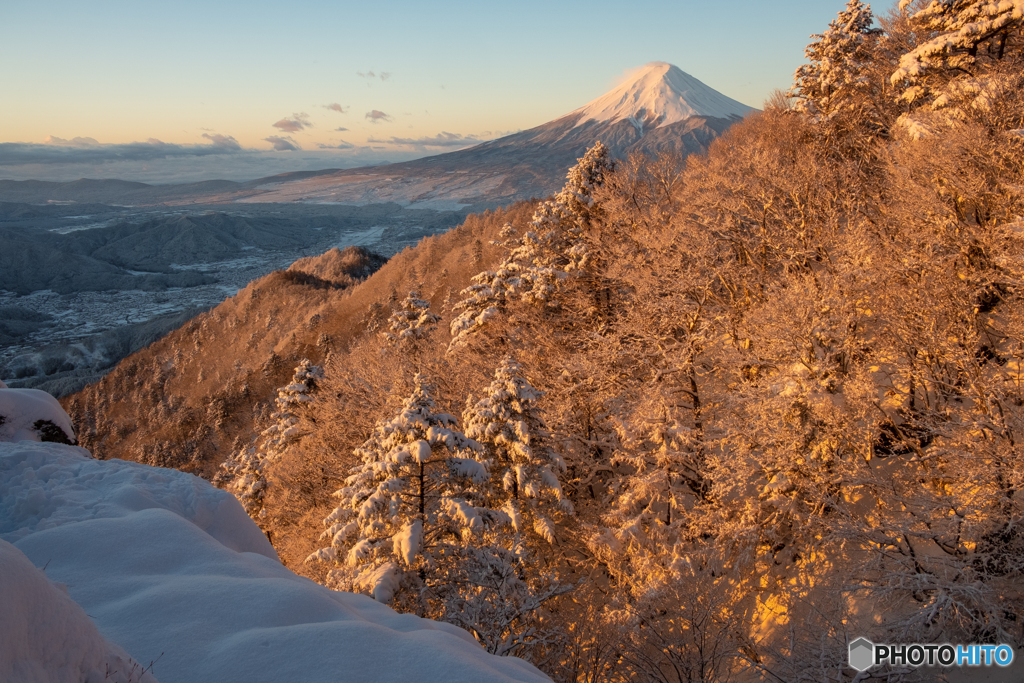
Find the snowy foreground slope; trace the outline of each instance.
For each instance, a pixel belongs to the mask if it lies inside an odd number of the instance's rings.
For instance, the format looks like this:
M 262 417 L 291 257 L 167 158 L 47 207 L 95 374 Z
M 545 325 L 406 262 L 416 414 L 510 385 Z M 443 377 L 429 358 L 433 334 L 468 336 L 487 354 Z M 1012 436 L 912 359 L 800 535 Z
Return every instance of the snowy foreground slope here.
M 524 660 L 489 656 L 466 632 L 452 626 L 397 613 L 367 597 L 331 591 L 294 574 L 280 564 L 272 547 L 233 497 L 192 475 L 118 460 L 96 461 L 83 449 L 56 443 L 0 442 L 0 540 L 0 562 L 4 585 L 12 586 L 14 575 L 25 589 L 0 591 L 0 679 L 18 681 L 93 680 L 55 673 L 68 653 L 99 666 L 127 653 L 145 665 L 156 659 L 152 672 L 162 683 L 317 681 L 548 681 Z M 47 579 L 67 585 L 67 593 L 93 620 L 107 643 L 85 624 L 72 603 Z M 7 637 L 32 629 L 32 635 L 16 643 Z
M 134 661 L 119 647 L 103 638 L 96 626 L 82 608 L 67 595 L 65 586 L 53 582 L 13 545 L 0 539 L 0 681 L 16 683 L 63 683 L 67 681 L 104 681 L 108 683 L 158 683 L 141 663 Z

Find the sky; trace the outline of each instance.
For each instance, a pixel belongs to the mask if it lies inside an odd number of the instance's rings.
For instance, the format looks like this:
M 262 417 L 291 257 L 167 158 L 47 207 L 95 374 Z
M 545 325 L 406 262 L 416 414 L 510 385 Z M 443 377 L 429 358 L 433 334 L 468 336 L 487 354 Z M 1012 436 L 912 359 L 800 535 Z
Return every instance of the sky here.
M 758 108 L 774 89 L 788 89 L 811 35 L 824 30 L 846 0 L 737 0 L 727 3 L 639 0 L 635 3 L 519 0 L 513 3 L 314 0 L 174 0 L 1 0 L 0 9 L 0 153 L 0 179 L 72 180 L 83 177 L 112 177 L 149 182 L 180 182 L 219 178 L 246 180 L 287 171 L 350 167 L 400 161 L 448 151 L 554 120 L 598 97 L 646 62 L 667 61 L 734 99 Z M 879 4 L 874 11 L 884 13 L 892 3 Z

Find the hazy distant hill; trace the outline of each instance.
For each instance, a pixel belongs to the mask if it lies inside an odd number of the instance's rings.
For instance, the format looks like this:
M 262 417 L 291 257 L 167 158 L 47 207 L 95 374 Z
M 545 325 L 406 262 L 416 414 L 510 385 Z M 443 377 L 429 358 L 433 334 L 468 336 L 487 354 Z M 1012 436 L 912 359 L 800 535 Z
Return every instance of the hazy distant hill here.
M 99 203 L 120 205 L 192 204 L 225 193 L 231 194 L 239 192 L 244 185 L 230 181 L 220 180 L 180 185 L 155 185 L 112 179 L 82 179 L 72 182 L 54 182 L 31 180 L 24 181 L 0 180 L 0 201 L 36 204 L 50 202 Z
M 13 228 L 0 228 L 0 243 L 3 247 L 0 257 L 0 289 L 22 294 L 45 289 L 64 294 L 86 291 L 137 289 L 146 291 L 161 290 L 170 287 L 188 287 L 214 281 L 207 276 L 193 272 L 138 274 L 127 272 L 125 268 L 106 259 L 100 249 L 83 248 L 75 232 L 68 236 L 18 230 Z

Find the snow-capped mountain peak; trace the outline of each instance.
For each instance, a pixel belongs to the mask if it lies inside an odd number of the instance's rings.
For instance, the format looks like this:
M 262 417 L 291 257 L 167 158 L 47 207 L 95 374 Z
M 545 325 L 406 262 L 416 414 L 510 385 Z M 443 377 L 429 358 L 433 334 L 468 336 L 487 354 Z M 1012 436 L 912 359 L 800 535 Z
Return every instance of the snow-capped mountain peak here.
M 579 116 L 577 127 L 591 120 L 602 122 L 627 120 L 639 129 L 643 127 L 651 128 L 671 124 L 694 117 L 711 117 L 724 119 L 741 118 L 754 109 L 716 91 L 677 67 L 665 62 L 651 62 L 638 70 L 627 80 L 607 93 L 571 113 L 570 116 Z

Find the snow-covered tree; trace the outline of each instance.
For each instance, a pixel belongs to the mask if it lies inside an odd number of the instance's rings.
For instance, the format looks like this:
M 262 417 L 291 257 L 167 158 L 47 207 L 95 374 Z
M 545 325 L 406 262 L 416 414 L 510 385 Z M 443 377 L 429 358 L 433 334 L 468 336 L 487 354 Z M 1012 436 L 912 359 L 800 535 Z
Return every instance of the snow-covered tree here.
M 539 619 L 541 609 L 548 600 L 568 592 L 574 586 L 559 582 L 538 552 L 509 537 L 508 531 L 497 525 L 484 533 L 476 544 L 464 546 L 457 562 L 446 562 L 438 576 L 439 587 L 436 592 L 444 597 L 437 602 L 441 608 L 430 616 L 458 625 L 473 634 L 482 647 L 492 654 L 530 657 L 530 650 L 555 643 L 561 634 L 559 629 Z
M 474 284 L 460 293 L 466 297 L 453 308 L 457 313 L 450 326 L 452 337 L 451 348 L 457 348 L 467 342 L 469 336 L 499 314 L 508 301 L 518 300 L 537 305 L 553 305 L 561 281 L 572 274 L 579 273 L 588 265 L 590 252 L 585 239 L 585 231 L 602 212 L 593 191 L 604 183 L 605 175 L 615 168 L 606 147 L 598 141 L 569 172 L 563 189 L 551 200 L 542 203 L 533 216 L 529 230 L 520 238 L 509 241 L 513 248 L 496 270 L 483 272 L 473 278 Z
M 323 370 L 320 366 L 314 365 L 307 359 L 303 359 L 295 369 L 292 380 L 289 384 L 279 389 L 276 404 L 277 410 L 270 416 L 276 422 L 262 432 L 263 443 L 260 450 L 263 454 L 264 459 L 274 459 L 302 436 L 299 426 L 299 411 L 315 400 L 312 393 L 324 378 Z
M 438 412 L 425 376 L 416 374 L 413 390 L 396 416 L 379 422 L 372 436 L 355 451 L 362 460 L 335 495 L 341 500 L 337 508 L 324 520 L 328 528 L 321 537 L 330 539 L 330 546 L 314 553 L 307 560 L 332 561 L 337 565 L 329 574 L 330 581 L 344 590 L 367 591 L 380 601 L 389 602 L 404 589 L 422 612 L 423 593 L 436 584 L 439 569 L 448 563 L 458 562 L 467 538 L 503 517 L 476 505 L 481 501 L 480 489 L 490 479 L 486 464 L 475 457 L 481 446 L 458 430 L 454 416 Z
M 324 377 L 322 367 L 313 364 L 307 359 L 303 359 L 295 369 L 291 383 L 279 388 L 276 403 L 277 410 L 271 415 L 274 423 L 262 432 L 256 445 L 247 446 L 227 460 L 222 466 L 222 471 L 217 480 L 238 497 L 249 515 L 257 519 L 263 511 L 263 502 L 268 484 L 267 469 L 282 456 L 287 449 L 302 438 L 299 413 L 307 408 L 314 400 L 313 392 Z
M 486 391 L 485 396 L 464 411 L 463 416 L 467 436 L 481 443 L 492 457 L 490 469 L 494 484 L 489 492 L 491 506 L 506 511 L 517 533 L 530 529 L 551 544 L 556 540 L 555 517 L 573 512 L 572 504 L 564 495 L 558 476 L 566 469 L 562 458 L 548 445 L 548 434 L 537 403 L 543 394 L 525 379 L 523 367 L 510 357 L 505 357 L 497 369 L 494 379 Z
M 430 312 L 430 305 L 428 301 L 418 298 L 418 292 L 412 290 L 401 304 L 399 309 L 392 314 L 388 321 L 388 327 L 389 331 L 384 333 L 385 338 L 393 345 L 407 344 L 422 339 L 435 329 L 441 317 Z
M 901 57 L 899 67 L 891 76 L 892 83 L 906 87 L 901 98 L 908 103 L 927 103 L 934 109 L 942 109 L 962 102 L 975 109 L 990 109 L 994 100 L 1008 84 L 1005 78 L 986 73 L 985 66 L 1019 59 L 1021 51 L 1021 29 L 1024 24 L 1024 0 L 934 0 L 912 16 L 912 20 L 929 38 Z M 911 0 L 901 0 L 900 7 L 903 11 L 911 4 Z M 1019 65 L 1012 70 L 1019 72 Z
M 506 356 L 495 371 L 495 376 L 482 398 L 469 404 L 463 414 L 467 436 L 478 441 L 489 458 L 490 481 L 484 495 L 489 508 L 505 515 L 507 529 L 497 526 L 484 532 L 486 541 L 468 563 L 461 581 L 471 587 L 453 602 L 445 618 L 470 630 L 487 650 L 496 654 L 522 654 L 526 649 L 549 642 L 555 634 L 537 621 L 537 612 L 546 601 L 571 589 L 571 585 L 561 584 L 541 558 L 549 545 L 557 542 L 558 521 L 574 509 L 564 494 L 558 476 L 566 471 L 563 461 L 548 444 L 549 435 L 537 402 L 544 395 L 527 381 L 522 365 Z
M 556 465 L 542 446 L 542 423 L 531 412 L 536 393 L 528 384 L 506 377 L 527 404 L 516 413 L 506 410 L 488 411 L 488 400 L 479 402 L 473 427 L 485 440 L 483 445 L 458 430 L 454 416 L 438 412 L 423 375 L 415 376 L 413 393 L 406 399 L 398 415 L 378 423 L 374 433 L 356 452 L 362 460 L 336 494 L 341 504 L 324 520 L 330 545 L 312 554 L 307 560 L 333 563 L 327 579 L 338 588 L 368 592 L 379 600 L 464 626 L 493 654 L 523 654 L 528 648 L 549 642 L 554 633 L 537 622 L 537 611 L 547 600 L 570 589 L 553 579 L 519 531 L 528 519 L 536 533 L 530 538 L 554 540 L 554 524 L 549 513 L 535 511 L 562 495 L 556 478 L 544 476 L 544 470 Z M 538 453 L 528 460 L 502 461 L 492 447 L 501 430 L 486 429 L 503 417 L 508 421 L 507 429 L 519 431 L 508 443 L 519 443 L 518 451 Z M 519 468 L 522 495 L 503 485 Z M 491 398 L 508 402 L 492 385 Z
M 865 72 L 871 58 L 871 44 L 880 31 L 871 28 L 873 17 L 870 7 L 859 0 L 849 0 L 846 7 L 830 24 L 824 33 L 812 36 L 813 42 L 804 50 L 809 63 L 799 67 L 795 74 L 795 82 L 788 95 L 796 99 L 794 108 L 816 119 L 826 120 L 842 112 L 862 114 L 866 107 L 867 93 L 871 86 Z

